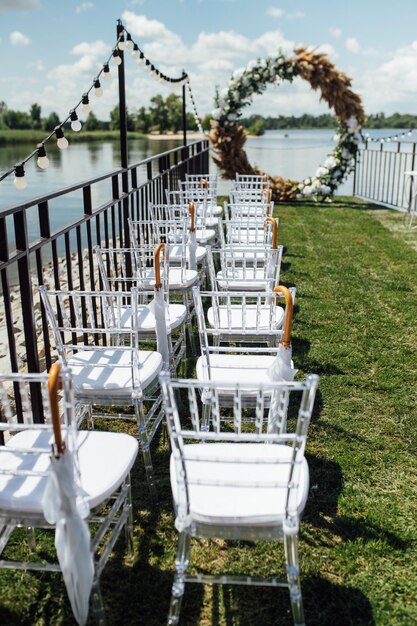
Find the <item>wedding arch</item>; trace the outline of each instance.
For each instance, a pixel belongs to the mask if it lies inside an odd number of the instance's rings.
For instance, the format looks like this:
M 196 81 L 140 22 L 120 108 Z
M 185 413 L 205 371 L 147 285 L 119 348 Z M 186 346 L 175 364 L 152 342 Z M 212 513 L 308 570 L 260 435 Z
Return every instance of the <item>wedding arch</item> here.
M 337 69 L 325 54 L 303 48 L 299 48 L 294 51 L 294 56 L 288 57 L 281 53 L 276 57 L 270 57 L 250 62 L 246 68 L 239 69 L 234 72 L 227 86 L 217 96 L 210 135 L 216 154 L 215 161 L 224 177 L 230 179 L 234 178 L 236 173 L 247 174 L 263 174 L 257 167 L 250 164 L 244 147 L 246 140 L 246 130 L 237 123 L 242 109 L 251 103 L 254 95 L 262 93 L 269 84 L 279 84 L 285 81 L 292 82 L 295 77 L 300 77 L 309 82 L 312 88 L 320 91 L 321 97 L 334 111 L 338 124 L 335 139 L 335 147 L 315 173 L 301 182 L 276 176 L 269 176 L 271 188 L 275 199 L 286 200 L 309 197 L 319 200 L 329 199 L 353 168 L 360 138 L 359 132 L 365 118 L 360 97 L 351 90 L 351 80 L 342 72 Z

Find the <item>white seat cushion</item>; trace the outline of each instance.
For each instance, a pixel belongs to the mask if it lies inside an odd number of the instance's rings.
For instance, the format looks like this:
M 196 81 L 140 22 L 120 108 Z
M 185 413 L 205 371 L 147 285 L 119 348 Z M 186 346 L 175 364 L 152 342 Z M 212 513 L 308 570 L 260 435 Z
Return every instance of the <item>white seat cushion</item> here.
M 175 267 L 169 267 L 169 290 L 181 290 L 186 289 L 197 283 L 198 279 L 198 273 L 194 270 L 187 270 Z M 155 288 L 155 277 L 154 268 L 150 268 L 146 271 L 146 275 L 142 279 L 142 288 L 147 289 Z
M 259 525 L 273 525 L 282 523 L 285 513 L 288 480 L 291 464 L 292 448 L 286 445 L 269 445 L 261 443 L 207 443 L 184 445 L 186 471 L 189 493 L 191 519 L 201 523 L 214 524 Z M 297 465 L 298 489 L 291 492 L 291 504 L 295 505 L 299 514 L 303 511 L 307 499 L 309 486 L 309 477 L 308 464 L 303 456 Z M 174 457 L 171 454 L 170 471 L 172 492 L 175 504 L 178 498 L 178 487 Z M 204 482 L 219 481 L 218 485 L 198 484 L 198 481 Z M 221 486 L 222 481 L 229 485 Z
M 72 371 L 75 393 L 93 397 L 107 395 L 111 398 L 124 398 L 129 399 L 132 393 L 132 353 L 131 349 L 121 350 L 109 348 L 81 351 L 75 354 L 68 360 L 68 365 Z M 142 389 L 146 388 L 158 375 L 162 367 L 162 356 L 157 352 L 140 350 L 138 354 L 139 358 L 139 369 L 138 376 Z
M 156 331 L 156 321 L 154 315 L 148 305 L 138 305 L 138 329 L 140 333 L 155 335 Z M 181 304 L 170 304 L 167 310 L 168 311 L 167 328 L 171 330 L 175 329 L 183 323 L 186 317 L 187 312 L 185 306 Z M 131 331 L 131 321 L 132 316 L 131 307 L 122 307 L 119 315 L 118 308 L 115 312 L 116 319 L 120 318 L 120 322 L 122 330 Z
M 198 229 L 197 227 L 196 232 L 196 238 L 198 242 L 204 245 L 209 243 L 215 239 L 216 233 L 214 230 L 210 229 Z
M 196 366 L 196 376 L 199 381 L 210 380 L 223 383 L 226 385 L 240 383 L 242 384 L 249 383 L 255 384 L 268 382 L 270 380 L 268 376 L 268 369 L 273 363 L 275 359 L 275 355 L 243 354 L 222 354 L 210 353 L 210 374 L 204 357 L 199 357 Z
M 173 244 L 170 246 L 169 257 L 169 261 L 171 266 L 177 263 L 181 263 L 182 257 L 182 245 L 178 244 Z M 206 248 L 201 246 L 197 246 L 196 251 L 196 261 L 201 262 L 205 258 L 206 254 Z M 189 248 L 187 244 L 186 248 L 185 255 L 186 260 L 189 261 Z
M 137 456 L 138 446 L 136 439 L 129 435 L 120 433 L 89 431 L 78 431 L 77 436 L 81 486 L 86 496 L 91 509 L 103 502 L 119 487 L 130 471 Z M 42 472 L 48 471 L 50 463 L 50 446 L 54 439 L 51 431 L 27 430 L 18 433 L 10 438 L 5 447 L 8 451 L 0 452 L 0 469 L 15 469 Z M 48 477 L 2 475 L 0 472 L 0 509 L 22 513 L 42 514 L 42 498 Z M 21 452 L 15 452 L 13 448 L 30 448 L 33 447 L 46 448 L 48 452 L 37 454 L 25 454 Z
M 244 320 L 246 330 L 250 330 L 254 329 L 263 330 L 278 329 L 282 327 L 284 316 L 284 308 L 275 306 L 273 310 L 274 315 L 270 316 L 271 307 L 266 305 L 259 308 L 255 305 L 246 305 L 245 310 L 239 305 L 232 305 L 229 307 L 220 305 L 218 309 L 218 328 L 228 330 L 226 329 L 242 330 Z M 215 327 L 214 311 L 213 307 L 210 307 L 207 312 L 207 317 L 209 325 Z M 272 318 L 272 325 L 270 322 L 270 317 Z

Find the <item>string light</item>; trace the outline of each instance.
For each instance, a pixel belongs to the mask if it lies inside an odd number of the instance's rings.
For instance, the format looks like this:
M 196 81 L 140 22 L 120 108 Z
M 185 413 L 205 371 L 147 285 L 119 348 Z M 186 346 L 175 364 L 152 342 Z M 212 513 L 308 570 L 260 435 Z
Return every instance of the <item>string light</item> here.
M 87 93 L 84 93 L 82 96 L 82 112 L 88 114 L 91 110 L 91 108 L 89 102 L 89 98 Z
M 117 66 L 121 64 L 122 62 L 122 58 L 121 60 L 120 54 L 118 49 L 114 49 L 112 54 L 113 58 L 113 61 Z
M 41 143 L 37 145 L 37 165 L 42 169 L 47 169 L 49 166 L 49 160 L 47 156 L 46 155 L 46 151 L 43 143 Z
M 95 96 L 97 97 L 101 97 L 103 94 L 103 90 L 100 83 L 99 79 L 98 78 L 94 80 L 94 84 Z
M 61 126 L 57 126 L 55 129 L 55 135 L 57 139 L 57 145 L 60 150 L 64 150 L 68 148 L 68 141 L 65 137 Z
M 14 170 L 15 174 L 14 185 L 17 189 L 22 190 L 26 188 L 27 186 L 27 182 L 25 178 L 25 174 L 24 167 L 23 163 L 16 165 Z
M 58 147 L 62 150 L 66 149 L 69 145 L 63 131 L 63 125 L 70 121 L 73 132 L 78 132 L 82 129 L 76 110 L 81 104 L 81 111 L 87 115 L 91 110 L 89 99 L 89 93 L 93 88 L 97 97 L 101 96 L 103 92 L 99 78 L 102 74 L 103 79 L 107 81 L 111 79 L 109 64 L 112 59 L 116 67 L 122 63 L 122 55 L 120 51 L 127 49 L 132 50 L 132 57 L 137 60 L 155 79 L 164 84 L 170 84 L 181 85 L 188 81 L 188 76 L 184 71 L 181 77 L 177 78 L 168 77 L 147 59 L 144 53 L 132 39 L 131 35 L 125 30 L 120 35 L 116 45 L 106 63 L 104 63 L 101 71 L 94 80 L 89 90 L 82 94 L 81 101 L 69 112 L 69 116 L 58 125 L 22 162 L 10 168 L 0 176 L 0 182 L 14 172 L 15 176 L 14 183 L 17 188 L 24 189 L 27 185 L 25 177 L 24 167 L 25 163 L 37 155 L 37 164 L 42 169 L 46 169 L 49 165 L 49 160 L 46 155 L 45 144 L 55 135 Z M 190 84 L 188 86 L 194 111 L 194 117 L 202 133 L 202 131 L 192 94 Z
M 82 127 L 81 123 L 78 118 L 76 111 L 74 109 L 70 111 L 71 128 L 74 132 L 78 132 L 80 131 Z
M 109 66 L 109 64 L 107 63 L 103 65 L 103 71 L 102 76 L 103 74 L 103 79 L 107 81 L 111 80 L 111 74 Z
M 382 144 L 386 142 L 389 143 L 392 141 L 399 141 L 407 136 L 411 137 L 413 133 L 417 129 L 409 129 L 401 133 L 395 133 L 397 134 L 381 137 L 371 137 L 369 133 L 364 134 L 364 140 L 367 142 L 376 143 L 380 143 Z

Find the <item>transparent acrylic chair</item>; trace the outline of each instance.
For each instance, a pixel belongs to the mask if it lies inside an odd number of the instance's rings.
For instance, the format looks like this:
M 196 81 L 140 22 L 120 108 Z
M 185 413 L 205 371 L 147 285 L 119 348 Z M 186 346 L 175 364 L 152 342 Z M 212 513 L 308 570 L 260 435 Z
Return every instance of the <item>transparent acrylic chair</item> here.
M 150 445 L 163 417 L 158 375 L 162 367 L 162 357 L 160 352 L 140 349 L 138 326 L 138 291 L 134 287 L 130 292 L 50 291 L 41 285 L 40 293 L 61 365 L 70 368 L 73 378 L 75 399 L 81 416 L 86 416 L 90 424 L 94 424 L 94 416 L 113 419 L 134 419 L 136 423 L 150 492 L 156 496 Z M 115 409 L 132 407 L 132 413 L 118 413 Z M 126 321 L 126 305 L 131 312 L 130 321 Z M 107 413 L 103 411 L 111 407 L 115 410 Z
M 267 341 L 268 329 L 264 327 L 270 323 L 268 305 L 263 298 L 253 298 L 251 304 L 252 308 L 249 312 L 244 310 L 240 313 L 236 311 L 227 310 L 227 297 L 223 302 L 225 309 L 221 310 L 217 322 L 215 318 L 215 305 L 209 319 L 214 321 L 212 326 L 206 323 L 203 301 L 198 287 L 193 292 L 200 341 L 201 355 L 196 362 L 196 377 L 199 381 L 212 380 L 223 384 L 226 396 L 230 384 L 253 382 L 260 383 L 270 380 L 292 380 L 297 370 L 293 368 L 291 342 L 292 304 L 292 294 L 282 286 L 274 288 L 285 295 L 287 312 L 285 316 L 283 334 L 272 317 L 270 333 L 272 339 Z M 253 346 L 248 345 L 257 335 L 262 339 Z M 267 295 L 274 301 L 274 293 Z M 241 320 L 242 326 L 238 328 Z M 279 322 L 279 317 L 274 318 Z
M 278 243 L 278 228 L 279 222 L 278 218 L 267 217 L 265 220 L 255 220 L 248 216 L 243 216 L 239 219 L 223 219 L 222 224 L 223 228 L 220 231 L 220 248 L 226 245 L 249 246 L 254 247 L 261 246 L 265 247 L 267 246 L 276 248 Z
M 216 232 L 219 226 L 219 216 L 216 214 L 212 214 L 215 206 L 217 209 L 217 204 L 211 204 L 207 198 L 207 194 L 203 190 L 199 189 L 192 193 L 182 189 L 177 191 L 166 191 L 167 203 L 182 207 L 185 211 L 188 207 L 190 202 L 194 202 L 196 209 L 196 218 L 199 230 L 202 229 L 214 230 Z
M 183 266 L 178 266 L 171 271 L 166 255 L 167 249 L 164 244 L 147 244 L 139 247 L 129 248 L 107 248 L 95 247 L 98 268 L 102 283 L 106 290 L 125 290 L 135 287 L 139 292 L 138 317 L 138 330 L 142 338 L 154 339 L 157 332 L 157 325 L 153 305 L 156 280 L 155 274 L 156 260 L 157 258 L 161 276 L 160 280 L 166 304 L 166 322 L 170 337 L 173 360 L 176 367 L 180 362 L 185 350 L 185 325 L 189 322 L 188 303 L 173 302 L 170 294 L 182 285 L 187 276 L 183 276 L 181 272 Z M 194 277 L 198 275 L 196 271 L 191 275 L 192 279 L 191 285 L 197 282 Z M 185 258 L 181 260 L 185 265 Z
M 170 625 L 179 624 L 181 605 L 186 582 L 259 585 L 288 588 L 294 621 L 297 626 L 305 624 L 300 581 L 298 550 L 298 533 L 300 521 L 307 499 L 309 487 L 308 465 L 304 455 L 308 427 L 312 412 L 318 377 L 310 375 L 304 382 L 286 383 L 233 384 L 230 388 L 230 401 L 227 409 L 223 402 L 223 388 L 217 383 L 186 380 L 172 380 L 163 372 L 161 381 L 166 417 L 172 448 L 170 467 L 171 483 L 179 540 L 168 621 Z M 249 540 L 283 541 L 286 566 L 286 581 L 274 576 L 264 579 L 254 576 L 188 574 L 191 537 Z M 293 432 L 283 432 L 270 424 L 279 424 L 288 406 L 293 407 L 299 405 Z M 212 430 L 207 432 L 202 415 L 201 396 L 211 405 L 213 420 Z M 250 431 L 242 425 L 243 413 L 251 413 L 253 427 Z M 182 409 L 180 414 L 176 399 L 182 397 Z M 290 403 L 290 395 L 295 399 Z
M 233 181 L 233 185 L 238 187 L 245 188 L 254 188 L 265 187 L 269 188 L 270 182 L 267 174 L 261 175 L 251 175 L 241 174 L 237 173 L 235 177 L 235 181 Z
M 48 374 L 18 374 L 0 375 L 0 411 L 2 418 L 0 425 L 0 523 L 2 530 L 0 537 L 0 568 L 53 572 L 62 571 L 71 603 L 80 624 L 85 622 L 89 599 L 97 623 L 105 625 L 105 616 L 99 583 L 101 575 L 115 543 L 121 532 L 125 529 L 128 551 L 133 554 L 130 472 L 136 458 L 138 449 L 137 441 L 127 434 L 106 432 L 78 431 L 74 417 L 74 402 L 71 375 L 68 369 L 62 367 L 60 376 L 57 362 Z M 18 527 L 26 528 L 32 559 L 21 561 L 7 556 L 7 544 Z M 40 558 L 36 560 L 36 540 L 40 535 L 56 530 L 57 562 L 54 554 L 48 561 L 43 548 Z M 62 497 L 59 490 L 61 482 L 66 479 L 68 487 L 65 511 L 58 515 L 60 528 L 51 518 Z M 61 531 L 63 527 L 85 537 L 85 553 L 80 555 L 79 550 L 84 547 L 71 543 L 71 532 L 66 538 Z M 56 467 L 63 464 L 69 471 L 73 465 L 74 471 L 63 478 Z M 57 382 L 61 382 L 61 423 L 57 389 Z M 41 414 L 34 411 L 34 397 L 41 406 Z M 75 502 L 83 504 L 81 515 Z M 72 519 L 64 517 L 69 511 Z M 69 551 L 71 558 L 65 559 Z
M 179 208 L 175 211 L 171 205 L 149 205 L 151 220 L 145 222 L 143 221 L 129 220 L 129 224 L 132 247 L 138 247 L 140 241 L 145 241 L 143 229 L 152 234 L 149 240 L 155 243 L 163 242 L 169 245 L 169 262 L 172 267 L 183 262 L 184 255 L 187 266 L 191 269 L 196 269 L 192 265 L 190 253 L 191 240 L 190 240 L 191 218 L 183 208 Z M 206 255 L 206 248 L 198 244 L 194 252 L 195 261 L 198 263 L 204 263 Z
M 280 271 L 283 247 L 278 245 L 276 248 L 264 246 L 237 246 L 233 244 L 226 244 L 220 249 L 207 249 L 207 262 L 212 290 L 241 291 L 271 291 L 279 282 Z
M 274 206 L 273 202 L 263 202 L 261 197 L 259 201 L 251 199 L 240 199 L 233 195 L 231 195 L 231 202 L 225 202 L 224 208 L 225 218 L 231 220 L 245 219 L 250 216 L 254 221 L 254 228 L 256 225 L 257 221 L 261 221 L 268 217 L 272 217 Z
M 203 211 L 203 202 L 205 205 L 204 209 L 207 213 L 207 215 L 220 217 L 222 213 L 222 207 L 217 202 L 217 178 L 216 182 L 210 181 L 206 177 L 196 181 L 187 180 L 179 182 L 179 189 L 185 192 L 189 201 L 196 202 L 197 212 L 200 210 L 200 204 Z
M 198 306 L 198 311 L 205 312 L 205 319 L 207 335 L 215 346 L 225 343 L 238 342 L 253 343 L 271 346 L 277 346 L 284 333 L 283 328 L 286 328 L 286 336 L 291 335 L 293 308 L 296 292 L 295 288 L 288 289 L 283 286 L 278 286 L 271 292 L 237 292 L 217 291 L 205 292 L 196 290 L 195 297 L 201 299 L 202 307 Z M 285 303 L 285 309 L 280 305 Z

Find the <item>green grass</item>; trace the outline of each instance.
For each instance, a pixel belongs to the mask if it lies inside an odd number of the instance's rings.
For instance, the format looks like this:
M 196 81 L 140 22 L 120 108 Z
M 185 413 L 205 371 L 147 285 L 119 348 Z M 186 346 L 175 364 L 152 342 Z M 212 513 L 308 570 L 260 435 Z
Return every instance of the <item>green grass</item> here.
M 285 244 L 282 283 L 298 286 L 293 331 L 294 359 L 302 377 L 309 372 L 319 373 L 321 379 L 307 446 L 311 477 L 311 490 L 300 532 L 300 554 L 306 621 L 309 626 L 379 625 L 405 626 L 417 623 L 416 591 L 417 587 L 417 474 L 415 457 L 417 449 L 416 248 L 417 231 L 410 235 L 400 229 L 401 215 L 343 198 L 331 205 L 279 205 L 281 243 Z M 155 454 L 161 499 L 160 507 L 155 511 L 149 500 L 140 461 L 134 473 L 135 563 L 125 562 L 123 540 L 118 544 L 101 581 L 110 624 L 157 626 L 165 622 L 169 601 L 176 542 L 168 477 L 169 450 L 161 435 Z M 266 588 L 186 586 L 181 625 L 270 626 L 292 624 L 287 591 Z M 57 575 L 0 571 L 0 624 L 73 624 L 61 578 Z M 283 563 L 282 545 L 194 541 L 191 564 L 212 572 L 239 571 L 261 575 L 281 573 Z M 14 551 L 22 551 L 21 534 L 16 540 Z

